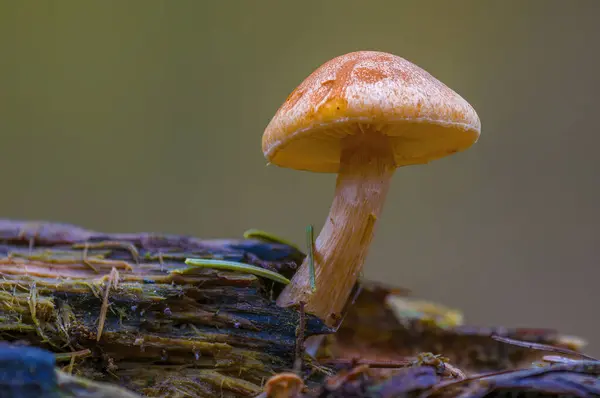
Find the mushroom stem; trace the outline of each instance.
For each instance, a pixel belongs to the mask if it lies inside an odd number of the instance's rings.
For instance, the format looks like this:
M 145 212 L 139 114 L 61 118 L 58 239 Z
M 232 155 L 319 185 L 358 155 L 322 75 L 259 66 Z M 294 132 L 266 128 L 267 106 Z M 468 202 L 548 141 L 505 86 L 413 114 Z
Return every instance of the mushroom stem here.
M 375 224 L 384 204 L 390 181 L 396 167 L 391 144 L 388 137 L 376 132 L 367 132 L 362 128 L 361 132 L 344 138 L 341 142 L 340 167 L 338 173 L 334 199 L 327 219 L 315 243 L 314 259 L 316 291 L 312 292 L 310 284 L 309 265 L 307 257 L 288 285 L 277 298 L 277 304 L 283 307 L 292 306 L 304 301 L 306 312 L 314 314 L 330 326 L 334 326 L 337 322 L 362 269 L 373 236 Z

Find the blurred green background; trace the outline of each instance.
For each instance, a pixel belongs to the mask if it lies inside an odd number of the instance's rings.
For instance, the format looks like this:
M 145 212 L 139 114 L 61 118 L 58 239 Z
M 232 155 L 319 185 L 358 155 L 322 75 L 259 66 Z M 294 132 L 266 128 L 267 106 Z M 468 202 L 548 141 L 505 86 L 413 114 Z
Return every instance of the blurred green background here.
M 350 51 L 365 49 L 393 52 L 421 66 L 462 95 L 476 108 L 483 124 L 481 140 L 466 152 L 425 165 L 397 170 L 365 269 L 365 276 L 412 289 L 415 294 L 463 309 L 471 324 L 554 328 L 589 339 L 589 353 L 600 355 L 600 320 L 596 318 L 600 251 L 599 103 L 600 81 L 600 0 L 480 1 L 190 1 L 5 1 L 0 2 L 0 217 L 73 223 L 97 230 L 116 232 L 152 231 L 214 237 L 238 237 L 248 228 L 262 228 L 304 245 L 304 227 L 311 222 L 319 232 L 332 200 L 335 176 L 268 167 L 261 151 L 261 134 L 271 117 L 293 88 L 324 61 Z

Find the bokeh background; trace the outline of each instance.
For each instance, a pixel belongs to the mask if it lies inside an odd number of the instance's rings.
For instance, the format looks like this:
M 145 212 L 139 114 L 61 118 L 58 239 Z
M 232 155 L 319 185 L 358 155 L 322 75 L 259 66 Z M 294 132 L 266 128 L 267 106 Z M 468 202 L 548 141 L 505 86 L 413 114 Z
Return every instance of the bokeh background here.
M 329 210 L 336 176 L 268 167 L 261 151 L 261 134 L 271 117 L 293 88 L 324 61 L 350 51 L 365 49 L 393 52 L 421 66 L 466 98 L 476 109 L 483 123 L 480 141 L 468 151 L 425 165 L 397 170 L 365 269 L 365 277 L 409 288 L 417 295 L 463 309 L 470 324 L 553 328 L 590 340 L 589 353 L 600 355 L 600 321 L 598 317 L 600 240 L 599 116 L 600 112 L 600 1 L 507 0 L 503 1 L 261 1 L 22 1 L 0 2 L 0 217 L 73 223 L 97 230 L 116 232 L 151 231 L 213 237 L 238 237 L 248 228 L 262 228 L 304 245 L 304 227 L 311 222 L 319 230 Z

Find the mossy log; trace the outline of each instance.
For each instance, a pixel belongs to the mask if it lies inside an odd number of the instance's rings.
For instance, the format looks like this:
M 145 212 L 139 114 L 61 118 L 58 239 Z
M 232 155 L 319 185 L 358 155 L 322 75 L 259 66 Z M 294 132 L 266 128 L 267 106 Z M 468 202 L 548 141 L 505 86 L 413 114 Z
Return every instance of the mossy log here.
M 277 372 L 292 368 L 295 357 L 296 331 L 299 321 L 299 311 L 277 307 L 272 299 L 282 287 L 270 280 L 244 273 L 192 268 L 184 264 L 185 258 L 208 258 L 238 261 L 266 268 L 290 276 L 305 256 L 289 245 L 252 239 L 206 240 L 180 236 L 149 234 L 103 234 L 64 224 L 21 222 L 0 219 L 0 339 L 11 342 L 23 342 L 60 353 L 66 369 L 77 375 L 118 384 L 148 396 L 176 396 L 185 390 L 196 396 L 250 396 L 258 394 L 265 379 Z M 304 331 L 305 336 L 332 332 L 315 317 L 307 315 Z M 89 349 L 88 356 L 68 355 Z
M 464 325 L 460 312 L 432 303 L 424 306 L 411 300 L 405 291 L 362 280 L 357 287 L 356 300 L 348 305 L 342 324 L 335 332 L 312 315 L 274 305 L 282 286 L 278 282 L 248 273 L 191 267 L 183 263 L 187 257 L 236 261 L 260 267 L 290 278 L 306 256 L 293 245 L 256 239 L 206 240 L 183 236 L 151 234 L 104 234 L 65 224 L 0 220 L 0 339 L 11 345 L 0 345 L 0 397 L 122 398 L 149 397 L 245 397 L 312 398 L 357 397 L 381 398 L 404 397 L 489 397 L 509 394 L 574 397 L 600 396 L 600 362 L 589 358 L 578 362 L 583 342 L 546 329 L 483 328 Z M 561 353 L 558 364 L 549 366 L 543 355 L 553 351 Z M 514 345 L 495 339 L 491 335 L 520 342 Z M 498 371 L 505 373 L 487 376 L 483 382 L 480 374 Z M 298 344 L 305 345 L 311 356 L 298 350 Z M 296 360 L 302 355 L 305 365 L 298 369 Z

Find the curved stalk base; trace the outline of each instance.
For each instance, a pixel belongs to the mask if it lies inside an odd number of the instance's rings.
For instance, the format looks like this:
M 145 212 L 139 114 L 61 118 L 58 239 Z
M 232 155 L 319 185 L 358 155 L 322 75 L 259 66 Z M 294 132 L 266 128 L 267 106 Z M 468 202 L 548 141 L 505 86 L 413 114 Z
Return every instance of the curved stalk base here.
M 329 326 L 333 326 L 339 321 L 341 313 L 358 278 L 365 260 L 373 236 L 375 224 L 384 204 L 390 181 L 396 167 L 392 150 L 388 137 L 371 132 L 367 134 L 356 134 L 344 139 L 341 143 L 340 166 L 337 179 L 334 199 L 328 217 L 320 234 L 316 240 L 314 257 L 316 292 L 311 291 L 308 256 L 304 261 L 288 286 L 282 292 L 277 299 L 277 304 L 284 307 L 291 306 L 304 302 L 306 311 L 317 316 Z

